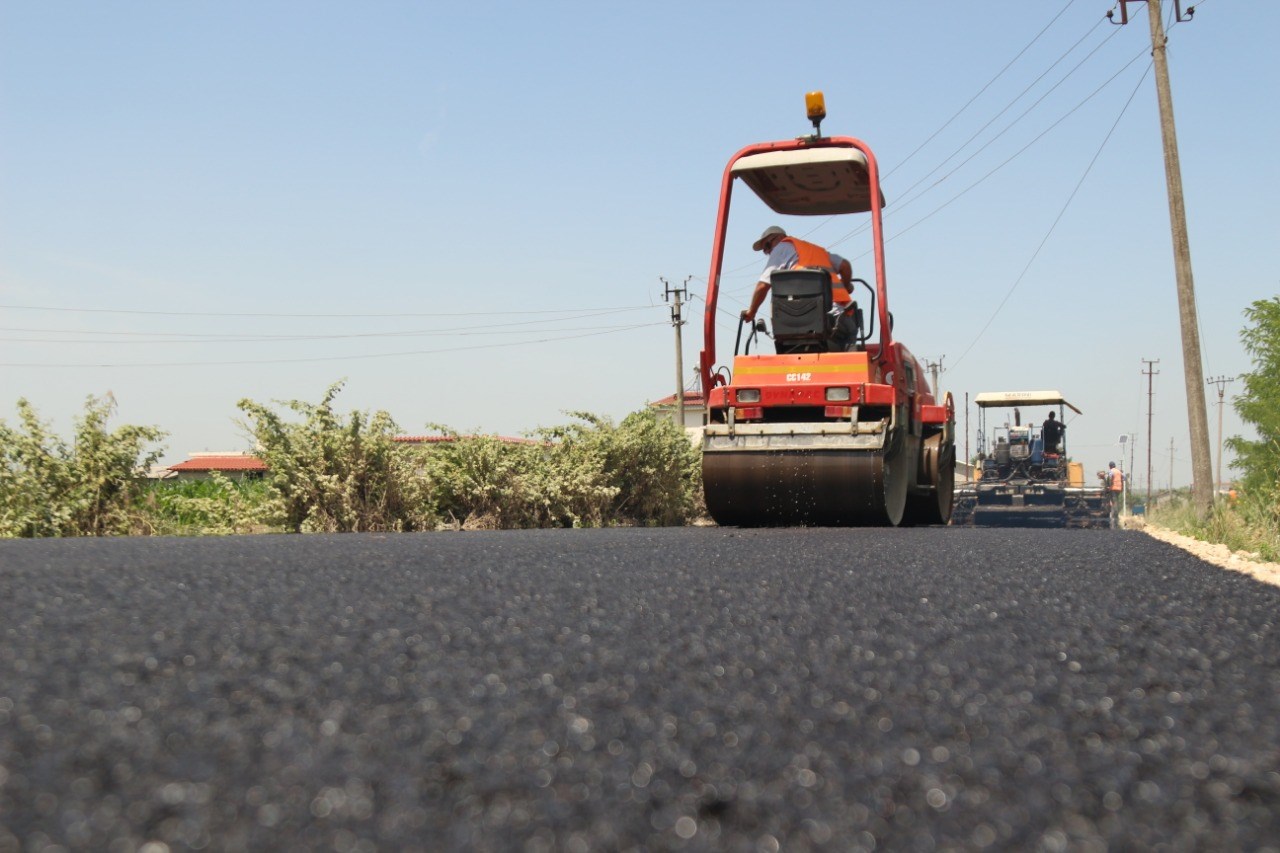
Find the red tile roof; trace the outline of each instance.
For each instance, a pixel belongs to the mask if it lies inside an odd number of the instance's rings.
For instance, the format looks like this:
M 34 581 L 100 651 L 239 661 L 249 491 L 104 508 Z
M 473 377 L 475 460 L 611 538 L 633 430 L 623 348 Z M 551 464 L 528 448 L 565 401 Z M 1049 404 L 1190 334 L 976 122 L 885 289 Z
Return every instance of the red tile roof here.
M 706 399 L 701 391 L 683 391 L 684 403 L 687 406 L 702 406 L 706 404 Z M 650 407 L 676 406 L 676 397 L 674 393 L 665 397 L 650 403 Z
M 268 470 L 267 466 L 259 457 L 244 453 L 211 453 L 204 452 L 191 454 L 190 458 L 182 462 L 168 466 L 168 470 L 174 472 L 207 472 L 211 471 L 264 472 Z M 473 438 L 477 436 L 405 435 L 399 435 L 392 438 L 395 442 L 409 444 L 423 444 L 448 443 L 460 438 Z M 502 442 L 512 444 L 537 444 L 544 443 L 533 439 L 519 437 L 491 436 Z
M 398 435 L 391 439 L 396 442 L 413 444 L 432 443 L 448 443 L 460 439 L 483 437 L 491 437 L 508 444 L 535 444 L 543 443 L 533 439 L 519 437 L 497 436 L 478 436 L 468 435 L 464 436 L 438 435 Z
M 169 470 L 181 472 L 225 471 L 267 471 L 267 466 L 260 458 L 250 455 L 231 455 L 201 454 L 194 455 L 186 461 L 169 466 Z

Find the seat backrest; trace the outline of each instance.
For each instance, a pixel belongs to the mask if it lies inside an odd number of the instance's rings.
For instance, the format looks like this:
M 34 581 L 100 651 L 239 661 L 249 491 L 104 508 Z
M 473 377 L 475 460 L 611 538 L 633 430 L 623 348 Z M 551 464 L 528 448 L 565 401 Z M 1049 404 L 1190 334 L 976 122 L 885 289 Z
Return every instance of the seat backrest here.
M 823 270 L 795 269 L 791 270 L 775 270 L 771 277 L 771 301 L 773 321 L 773 336 L 779 351 L 826 351 L 835 320 L 829 312 L 832 302 L 832 284 L 830 274 Z

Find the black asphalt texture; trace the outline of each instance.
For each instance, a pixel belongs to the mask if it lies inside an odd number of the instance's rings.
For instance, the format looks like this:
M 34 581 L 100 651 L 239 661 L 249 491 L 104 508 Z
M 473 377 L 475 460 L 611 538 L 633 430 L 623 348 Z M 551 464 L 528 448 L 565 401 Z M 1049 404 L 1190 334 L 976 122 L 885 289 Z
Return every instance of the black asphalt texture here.
M 703 528 L 0 542 L 0 850 L 743 850 L 1280 850 L 1280 589 L 1213 566 L 1135 531 L 921 529 L 751 530 Z

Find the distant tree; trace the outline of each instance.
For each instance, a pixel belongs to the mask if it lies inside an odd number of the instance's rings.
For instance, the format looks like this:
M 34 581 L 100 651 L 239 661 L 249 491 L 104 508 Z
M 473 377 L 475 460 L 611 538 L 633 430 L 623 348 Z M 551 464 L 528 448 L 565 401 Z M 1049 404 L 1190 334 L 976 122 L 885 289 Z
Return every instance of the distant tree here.
M 1234 406 L 1243 421 L 1253 426 L 1258 436 L 1257 440 L 1249 440 L 1240 436 L 1231 437 L 1227 443 L 1236 456 L 1236 467 L 1243 470 L 1242 486 L 1246 494 L 1269 497 L 1273 504 L 1280 496 L 1280 379 L 1280 296 L 1254 302 L 1243 312 L 1252 325 L 1242 331 L 1241 338 L 1246 350 L 1252 357 L 1255 370 L 1242 376 L 1244 392 L 1235 399 Z
M 133 503 L 146 484 L 145 474 L 161 455 L 161 449 L 147 450 L 147 446 L 160 441 L 166 434 L 155 427 L 125 425 L 108 432 L 107 422 L 116 409 L 116 400 L 109 394 L 99 398 L 87 397 L 83 416 L 75 420 L 75 438 L 70 445 L 51 431 L 25 399 L 18 400 L 19 426 L 13 428 L 0 420 L 0 537 L 98 536 L 131 533 Z

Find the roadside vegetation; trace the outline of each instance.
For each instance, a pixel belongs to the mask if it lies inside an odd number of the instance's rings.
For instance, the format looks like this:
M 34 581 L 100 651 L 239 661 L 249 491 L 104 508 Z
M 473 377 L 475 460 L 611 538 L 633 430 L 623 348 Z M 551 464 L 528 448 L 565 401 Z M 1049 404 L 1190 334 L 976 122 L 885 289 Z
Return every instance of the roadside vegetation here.
M 1280 527 L 1277 522 L 1280 508 L 1274 495 L 1268 500 L 1241 492 L 1235 501 L 1226 496 L 1219 496 L 1212 512 L 1203 518 L 1196 512 L 1188 491 L 1184 490 L 1149 509 L 1146 517 L 1152 523 L 1205 542 L 1220 543 L 1233 550 L 1254 554 L 1269 562 L 1280 562 Z
M 571 423 L 541 430 L 523 441 L 464 435 L 436 426 L 444 440 L 418 445 L 394 441 L 402 431 L 386 411 L 340 413 L 334 405 L 342 383 L 333 384 L 317 404 L 298 400 L 267 404 L 240 400 L 244 429 L 269 472 L 260 480 L 148 480 L 144 473 L 158 460 L 163 432 L 151 427 L 106 428 L 115 401 L 90 397 L 70 443 L 58 438 L 25 400 L 19 400 L 16 426 L 0 421 L 0 537 L 147 535 L 213 535 L 278 532 L 362 532 L 688 524 L 703 514 L 697 452 L 677 425 L 644 409 L 618 422 L 586 413 L 570 413 Z
M 147 470 L 161 455 L 158 449 L 147 450 L 166 434 L 152 427 L 124 426 L 109 431 L 106 425 L 115 408 L 115 400 L 110 395 L 87 398 L 82 416 L 75 421 L 73 438 L 68 442 L 55 434 L 25 399 L 17 401 L 18 423 L 12 427 L 0 420 L 0 537 L 106 536 L 134 533 L 134 507 L 147 486 L 139 472 Z
M 1234 468 L 1242 473 L 1233 490 L 1234 496 L 1218 496 L 1213 510 L 1206 518 L 1199 517 L 1187 500 L 1173 500 L 1149 513 L 1152 522 L 1202 540 L 1222 543 L 1235 550 L 1255 553 L 1269 561 L 1280 561 L 1280 297 L 1253 302 L 1244 312 L 1249 324 L 1241 333 L 1242 341 L 1253 362 L 1253 370 L 1241 376 L 1244 391 L 1234 401 L 1234 407 L 1244 422 L 1252 426 L 1259 437 L 1254 441 L 1238 436 L 1228 439 L 1227 446 L 1235 455 Z
M 163 432 L 151 426 L 107 427 L 116 405 L 112 396 L 88 398 L 69 441 L 57 436 L 26 400 L 18 400 L 15 425 L 0 420 L 0 537 L 151 535 L 210 535 L 279 532 L 365 532 L 689 524 L 703 517 L 698 453 L 675 424 L 643 409 L 617 422 L 587 413 L 570 413 L 571 423 L 540 430 L 519 443 L 488 436 L 468 436 L 435 426 L 445 440 L 419 445 L 394 441 L 402 431 L 386 411 L 338 413 L 334 405 L 343 384 L 334 383 L 317 404 L 298 400 L 268 404 L 241 400 L 245 431 L 269 470 L 262 480 L 150 481 L 144 475 L 159 458 Z M 1258 438 L 1231 437 L 1227 442 L 1240 475 L 1231 496 L 1220 496 L 1208 517 L 1199 517 L 1187 498 L 1176 496 L 1146 510 L 1149 522 L 1198 538 L 1280 562 L 1280 297 L 1254 302 L 1244 313 L 1250 324 L 1240 336 L 1254 363 L 1233 406 Z

